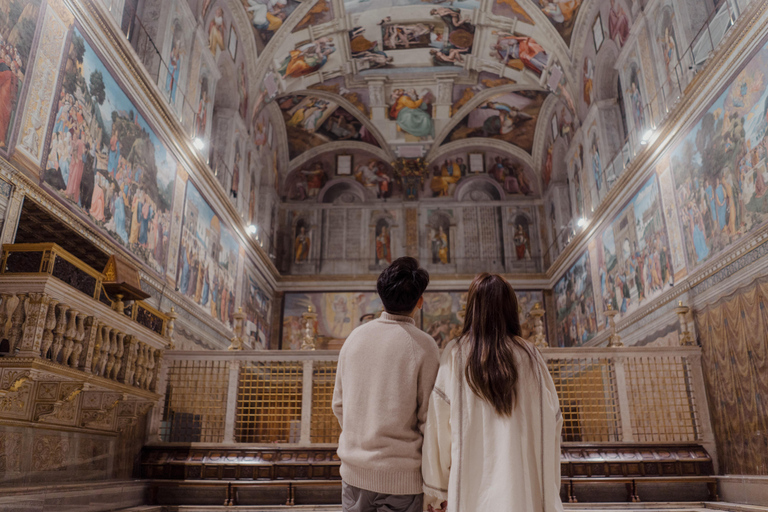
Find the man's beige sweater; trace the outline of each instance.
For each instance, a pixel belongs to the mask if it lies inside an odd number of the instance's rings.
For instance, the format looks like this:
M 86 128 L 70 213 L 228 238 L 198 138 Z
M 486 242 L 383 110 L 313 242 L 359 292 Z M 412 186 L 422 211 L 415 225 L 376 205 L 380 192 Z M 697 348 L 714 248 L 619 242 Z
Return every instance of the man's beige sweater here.
M 341 477 L 349 485 L 378 493 L 401 495 L 422 494 L 421 455 L 423 435 L 429 400 L 439 366 L 439 352 L 435 340 L 416 327 L 413 318 L 385 313 L 379 319 L 360 326 L 350 334 L 340 351 L 332 407 L 342 429 L 339 441 L 338 454 L 341 460 Z

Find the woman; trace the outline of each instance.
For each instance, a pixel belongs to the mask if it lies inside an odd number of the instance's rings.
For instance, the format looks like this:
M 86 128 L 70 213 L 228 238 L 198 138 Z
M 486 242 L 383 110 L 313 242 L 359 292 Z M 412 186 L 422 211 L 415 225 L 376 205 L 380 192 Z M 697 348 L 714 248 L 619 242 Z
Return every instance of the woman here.
M 532 512 L 563 511 L 560 496 L 560 438 L 562 421 L 555 387 L 544 360 L 534 347 L 520 337 L 522 332 L 518 314 L 518 304 L 513 288 L 501 276 L 484 273 L 476 277 L 469 288 L 464 326 L 460 337 L 447 345 L 442 355 L 438 374 L 430 401 L 424 436 L 422 469 L 425 493 L 441 502 L 442 508 L 455 512 L 473 512 L 491 510 L 510 510 Z

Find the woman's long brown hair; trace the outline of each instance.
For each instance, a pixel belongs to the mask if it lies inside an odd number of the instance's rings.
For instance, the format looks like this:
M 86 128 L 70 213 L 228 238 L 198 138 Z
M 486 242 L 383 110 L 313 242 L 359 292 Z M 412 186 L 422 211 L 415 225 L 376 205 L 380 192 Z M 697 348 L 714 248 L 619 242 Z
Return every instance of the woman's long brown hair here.
M 500 416 L 510 416 L 516 405 L 519 375 L 513 345 L 523 348 L 532 362 L 532 355 L 521 336 L 522 332 L 518 311 L 518 302 L 512 286 L 500 276 L 495 274 L 482 273 L 475 277 L 469 288 L 464 325 L 461 337 L 463 343 L 469 343 L 469 354 L 465 370 L 467 382 L 474 393 L 492 405 Z

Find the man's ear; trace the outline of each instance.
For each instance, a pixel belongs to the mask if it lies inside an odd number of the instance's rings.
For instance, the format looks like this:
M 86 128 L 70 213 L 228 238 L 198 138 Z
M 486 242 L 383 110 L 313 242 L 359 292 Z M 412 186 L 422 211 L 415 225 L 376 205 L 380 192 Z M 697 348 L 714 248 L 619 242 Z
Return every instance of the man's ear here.
M 416 306 L 417 309 L 422 309 L 423 304 L 424 300 L 423 294 L 419 299 Z

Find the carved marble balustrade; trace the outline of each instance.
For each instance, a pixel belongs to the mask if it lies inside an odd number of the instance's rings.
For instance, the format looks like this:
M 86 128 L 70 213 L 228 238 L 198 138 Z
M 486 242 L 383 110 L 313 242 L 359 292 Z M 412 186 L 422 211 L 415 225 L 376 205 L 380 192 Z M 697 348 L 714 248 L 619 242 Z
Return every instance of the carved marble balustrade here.
M 79 430 L 95 430 L 105 432 L 119 432 L 147 413 L 160 397 L 157 386 L 164 350 L 170 341 L 163 336 L 168 317 L 143 302 L 136 302 L 127 307 L 112 301 L 102 288 L 103 275 L 54 244 L 5 245 L 0 280 L 0 356 L 0 422 L 18 424 L 39 423 Z

